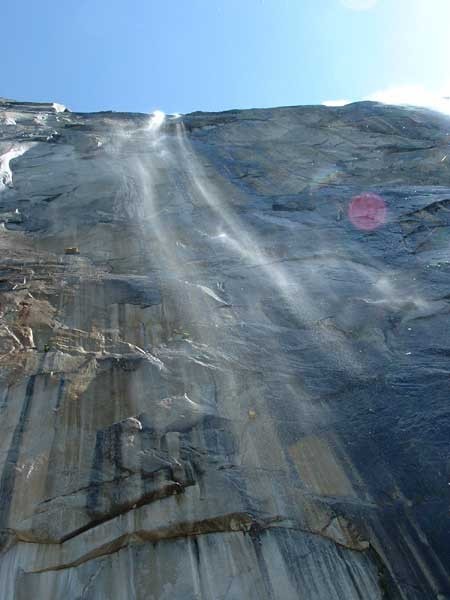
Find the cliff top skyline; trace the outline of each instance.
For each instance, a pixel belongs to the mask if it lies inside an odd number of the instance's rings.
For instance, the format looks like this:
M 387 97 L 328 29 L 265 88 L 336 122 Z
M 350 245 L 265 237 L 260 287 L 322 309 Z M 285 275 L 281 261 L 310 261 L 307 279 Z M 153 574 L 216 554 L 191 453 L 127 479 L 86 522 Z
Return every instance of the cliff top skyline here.
M 160 109 L 167 113 L 251 108 L 365 100 L 426 106 L 447 112 L 450 85 L 446 70 L 449 43 L 446 30 L 450 9 L 447 0 L 322 0 L 248 0 L 241 2 L 234 0 L 193 0 L 189 2 L 132 0 L 125 6 L 118 0 L 68 1 L 62 6 L 53 0 L 36 3 L 27 0 L 19 5 L 9 3 L 2 8 L 2 20 L 6 25 L 2 35 L 6 56 L 1 96 L 22 100 L 57 101 L 76 111 L 108 110 L 146 112 Z

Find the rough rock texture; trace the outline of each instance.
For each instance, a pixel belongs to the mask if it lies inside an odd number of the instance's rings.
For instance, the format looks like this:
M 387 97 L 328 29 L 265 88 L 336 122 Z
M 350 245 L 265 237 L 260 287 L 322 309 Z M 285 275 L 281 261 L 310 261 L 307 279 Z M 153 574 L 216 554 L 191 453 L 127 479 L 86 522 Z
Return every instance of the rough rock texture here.
M 362 102 L 341 108 L 300 107 L 167 117 L 116 113 L 76 114 L 58 105 L 0 101 L 0 478 L 0 598 L 20 600 L 265 600 L 450 599 L 448 518 L 450 409 L 450 119 L 432 112 Z M 362 192 L 376 192 L 387 204 L 387 223 L 371 231 L 357 229 L 346 216 L 349 200 Z

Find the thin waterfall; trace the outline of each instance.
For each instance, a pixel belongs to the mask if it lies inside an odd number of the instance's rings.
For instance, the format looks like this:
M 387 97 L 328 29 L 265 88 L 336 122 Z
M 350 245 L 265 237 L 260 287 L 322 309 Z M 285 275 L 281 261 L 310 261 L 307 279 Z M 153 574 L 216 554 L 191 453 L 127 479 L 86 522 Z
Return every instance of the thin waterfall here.
M 300 327 L 319 321 L 321 313 L 316 301 L 311 298 L 300 280 L 293 280 L 287 269 L 283 265 L 269 257 L 257 237 L 236 213 L 228 201 L 226 201 L 217 187 L 211 185 L 193 148 L 188 139 L 184 123 L 176 123 L 177 156 L 189 180 L 193 194 L 200 198 L 204 206 L 213 212 L 217 220 L 218 240 L 232 251 L 250 268 L 259 268 L 262 274 L 261 285 L 272 289 L 279 295 L 291 314 L 298 322 Z M 340 333 L 331 329 L 320 328 L 316 337 L 320 345 L 320 339 L 335 346 L 337 360 L 342 366 L 352 372 L 360 371 L 364 368 L 361 361 Z

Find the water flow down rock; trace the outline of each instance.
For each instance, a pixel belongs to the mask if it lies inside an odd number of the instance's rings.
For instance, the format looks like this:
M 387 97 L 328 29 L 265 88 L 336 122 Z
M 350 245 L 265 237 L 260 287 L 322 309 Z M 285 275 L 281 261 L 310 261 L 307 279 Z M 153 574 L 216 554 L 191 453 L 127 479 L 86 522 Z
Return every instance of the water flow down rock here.
M 431 111 L 365 102 L 339 107 L 311 106 L 182 115 L 71 112 L 60 105 L 0 100 L 0 598 L 7 600 L 450 600 L 449 551 L 450 213 L 450 118 Z

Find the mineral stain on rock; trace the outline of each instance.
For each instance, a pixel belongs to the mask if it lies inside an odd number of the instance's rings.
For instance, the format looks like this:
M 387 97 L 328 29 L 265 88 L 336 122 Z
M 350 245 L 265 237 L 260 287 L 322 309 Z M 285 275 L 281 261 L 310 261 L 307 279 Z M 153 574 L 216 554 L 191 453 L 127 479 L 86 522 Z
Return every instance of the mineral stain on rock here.
M 32 375 L 27 381 L 23 402 L 17 422 L 15 426 L 6 456 L 0 481 L 0 523 L 2 539 L 3 543 L 8 533 L 8 527 L 9 517 L 15 486 L 15 480 L 22 440 L 27 425 L 32 401 L 36 375 Z
M 365 102 L 339 107 L 295 107 L 172 116 L 117 113 L 74 114 L 55 105 L 0 100 L 0 165 L 0 552 L 0 598 L 11 599 L 254 600 L 432 600 L 450 598 L 448 492 L 450 455 L 449 356 L 450 267 L 448 202 L 450 197 L 449 118 L 431 111 Z

